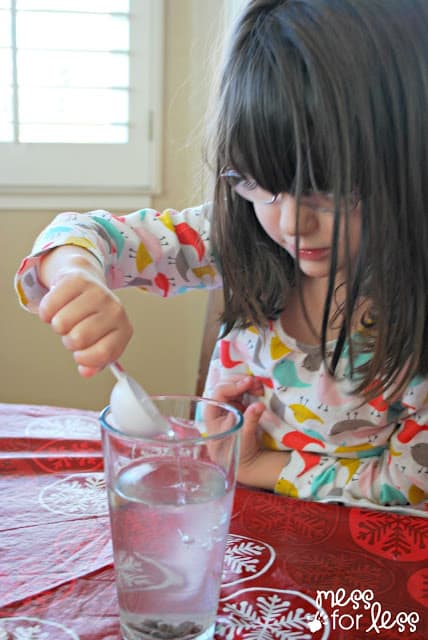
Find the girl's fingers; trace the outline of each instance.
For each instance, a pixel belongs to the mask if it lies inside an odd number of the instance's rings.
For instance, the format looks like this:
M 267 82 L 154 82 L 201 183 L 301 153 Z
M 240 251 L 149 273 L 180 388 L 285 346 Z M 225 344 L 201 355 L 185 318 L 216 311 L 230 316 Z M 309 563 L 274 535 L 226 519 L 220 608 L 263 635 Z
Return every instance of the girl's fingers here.
M 59 314 L 63 309 L 76 307 L 76 310 L 86 307 L 96 309 L 104 302 L 109 301 L 120 306 L 120 301 L 110 289 L 102 282 L 90 274 L 81 274 L 80 272 L 63 276 L 49 291 L 43 298 L 39 306 L 39 316 L 41 320 L 47 323 L 51 323 L 55 316 Z
M 251 431 L 255 430 L 260 420 L 262 415 L 266 408 L 262 402 L 254 402 L 248 406 L 244 413 L 244 427 L 247 431 Z
M 51 317 L 50 324 L 55 333 L 64 336 L 68 335 L 71 338 L 78 339 L 78 334 L 82 332 L 81 328 L 85 322 L 86 327 L 92 323 L 95 327 L 95 317 L 101 324 L 100 333 L 105 332 L 106 324 L 117 325 L 124 321 L 127 317 L 125 312 L 120 302 L 114 297 L 99 289 L 92 290 L 88 288 L 73 299 L 64 305 Z
M 87 378 L 91 377 L 98 373 L 101 369 L 92 367 L 87 367 L 82 365 L 78 365 L 78 371 L 81 376 Z
M 55 314 L 59 312 L 61 309 L 81 296 L 83 291 L 89 287 L 102 287 L 101 283 L 88 276 L 87 277 L 75 273 L 71 273 L 62 277 L 50 289 L 45 295 L 41 301 L 39 307 L 39 316 L 45 323 L 50 323 Z
M 45 294 L 40 303 L 38 311 L 39 318 L 45 323 L 49 324 L 57 313 L 69 303 L 71 303 L 74 299 L 78 298 L 82 290 L 70 285 L 70 287 L 62 286 L 55 287 Z
M 255 402 L 247 407 L 243 414 L 244 419 L 241 434 L 240 461 L 240 468 L 252 466 L 253 461 L 259 456 L 261 449 L 257 435 L 257 430 L 260 420 L 265 409 L 265 405 L 261 402 Z
M 225 381 L 218 384 L 214 391 L 214 399 L 227 402 L 228 401 L 242 399 L 243 394 L 247 393 L 251 393 L 255 395 L 263 395 L 263 387 L 259 380 L 253 376 L 244 376 L 234 376 Z
M 117 337 L 123 340 L 129 340 L 132 335 L 132 327 L 125 313 L 117 314 L 110 314 L 108 310 L 90 315 L 74 325 L 69 332 L 62 336 L 62 340 L 65 347 L 71 351 L 80 351 L 89 348 L 111 333 L 116 333 Z
M 256 432 L 259 422 L 266 407 L 262 402 L 254 402 L 247 407 L 244 412 L 243 415 L 244 420 L 242 430 L 242 448 L 244 453 L 249 443 L 251 444 L 250 449 L 255 448 L 259 448 L 256 437 Z
M 131 335 L 127 333 L 123 334 L 116 330 L 113 330 L 91 346 L 85 349 L 72 351 L 75 362 L 79 365 L 100 370 L 110 363 L 116 360 L 121 356 L 127 345 L 130 339 Z

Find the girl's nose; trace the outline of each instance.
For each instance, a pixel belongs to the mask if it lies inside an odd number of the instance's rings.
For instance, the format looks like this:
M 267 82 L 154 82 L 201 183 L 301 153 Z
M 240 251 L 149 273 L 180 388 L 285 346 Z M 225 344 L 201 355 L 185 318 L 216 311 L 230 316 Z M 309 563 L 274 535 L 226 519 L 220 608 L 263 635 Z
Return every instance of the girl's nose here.
M 289 194 L 283 193 L 280 201 L 281 217 L 281 230 L 283 234 L 288 236 L 301 235 L 306 235 L 316 230 L 317 224 L 316 215 L 314 211 L 307 207 L 300 205 L 298 219 L 298 228 L 296 228 L 297 220 L 297 209 L 296 198 Z

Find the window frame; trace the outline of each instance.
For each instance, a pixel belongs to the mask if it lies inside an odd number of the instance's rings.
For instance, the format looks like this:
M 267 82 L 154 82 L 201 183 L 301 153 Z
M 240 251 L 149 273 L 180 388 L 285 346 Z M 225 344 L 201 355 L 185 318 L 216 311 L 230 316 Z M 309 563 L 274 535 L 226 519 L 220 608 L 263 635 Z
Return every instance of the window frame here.
M 130 74 L 130 136 L 128 144 L 0 143 L 0 209 L 90 208 L 95 207 L 123 208 L 149 206 L 152 195 L 159 193 L 161 185 L 162 115 L 162 101 L 164 66 L 164 0 L 130 0 L 130 47 L 131 51 Z

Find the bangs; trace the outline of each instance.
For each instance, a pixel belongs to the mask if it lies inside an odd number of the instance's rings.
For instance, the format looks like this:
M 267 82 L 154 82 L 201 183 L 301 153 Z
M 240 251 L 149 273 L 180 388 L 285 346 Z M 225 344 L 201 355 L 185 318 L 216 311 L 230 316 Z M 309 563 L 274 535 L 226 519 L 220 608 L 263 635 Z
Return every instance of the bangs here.
M 310 192 L 334 192 L 336 188 L 328 164 L 329 154 L 320 140 L 316 147 L 314 138 L 309 142 L 311 135 L 307 120 L 299 114 L 301 121 L 296 121 L 284 114 L 283 109 L 281 122 L 274 116 L 271 120 L 268 114 L 252 109 L 251 114 L 247 111 L 235 115 L 233 125 L 229 127 L 231 135 L 225 148 L 224 166 L 230 166 L 241 174 L 253 178 L 262 188 L 271 193 L 289 193 L 293 195 Z M 263 135 L 263 128 L 269 130 L 269 135 Z
M 296 194 L 312 191 L 339 193 L 349 193 L 350 186 L 356 187 L 356 176 L 350 177 L 350 150 L 354 143 L 346 138 L 351 128 L 341 122 L 343 113 L 334 102 L 337 96 L 334 78 L 320 72 L 323 61 L 318 52 L 312 52 L 296 45 L 289 21 L 282 20 L 272 11 L 242 41 L 235 44 L 236 50 L 229 58 L 229 65 L 225 70 L 221 96 L 217 135 L 220 162 L 250 176 L 262 187 L 272 193 L 286 192 Z

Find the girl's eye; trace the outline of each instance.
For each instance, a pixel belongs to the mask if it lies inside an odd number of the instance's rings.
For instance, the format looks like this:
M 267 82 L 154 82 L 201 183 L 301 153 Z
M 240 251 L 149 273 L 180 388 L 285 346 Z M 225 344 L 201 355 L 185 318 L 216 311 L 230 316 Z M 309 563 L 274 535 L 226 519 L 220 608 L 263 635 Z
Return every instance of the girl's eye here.
M 227 169 L 220 172 L 220 177 L 226 180 L 229 187 L 241 197 L 253 203 L 272 204 L 276 201 L 277 196 L 270 193 L 261 188 L 255 180 L 247 175 L 241 174 L 234 170 L 225 168 Z
M 258 188 L 258 185 L 254 180 L 246 178 L 242 178 L 242 179 L 239 184 L 240 187 L 246 190 L 251 191 L 252 191 Z

